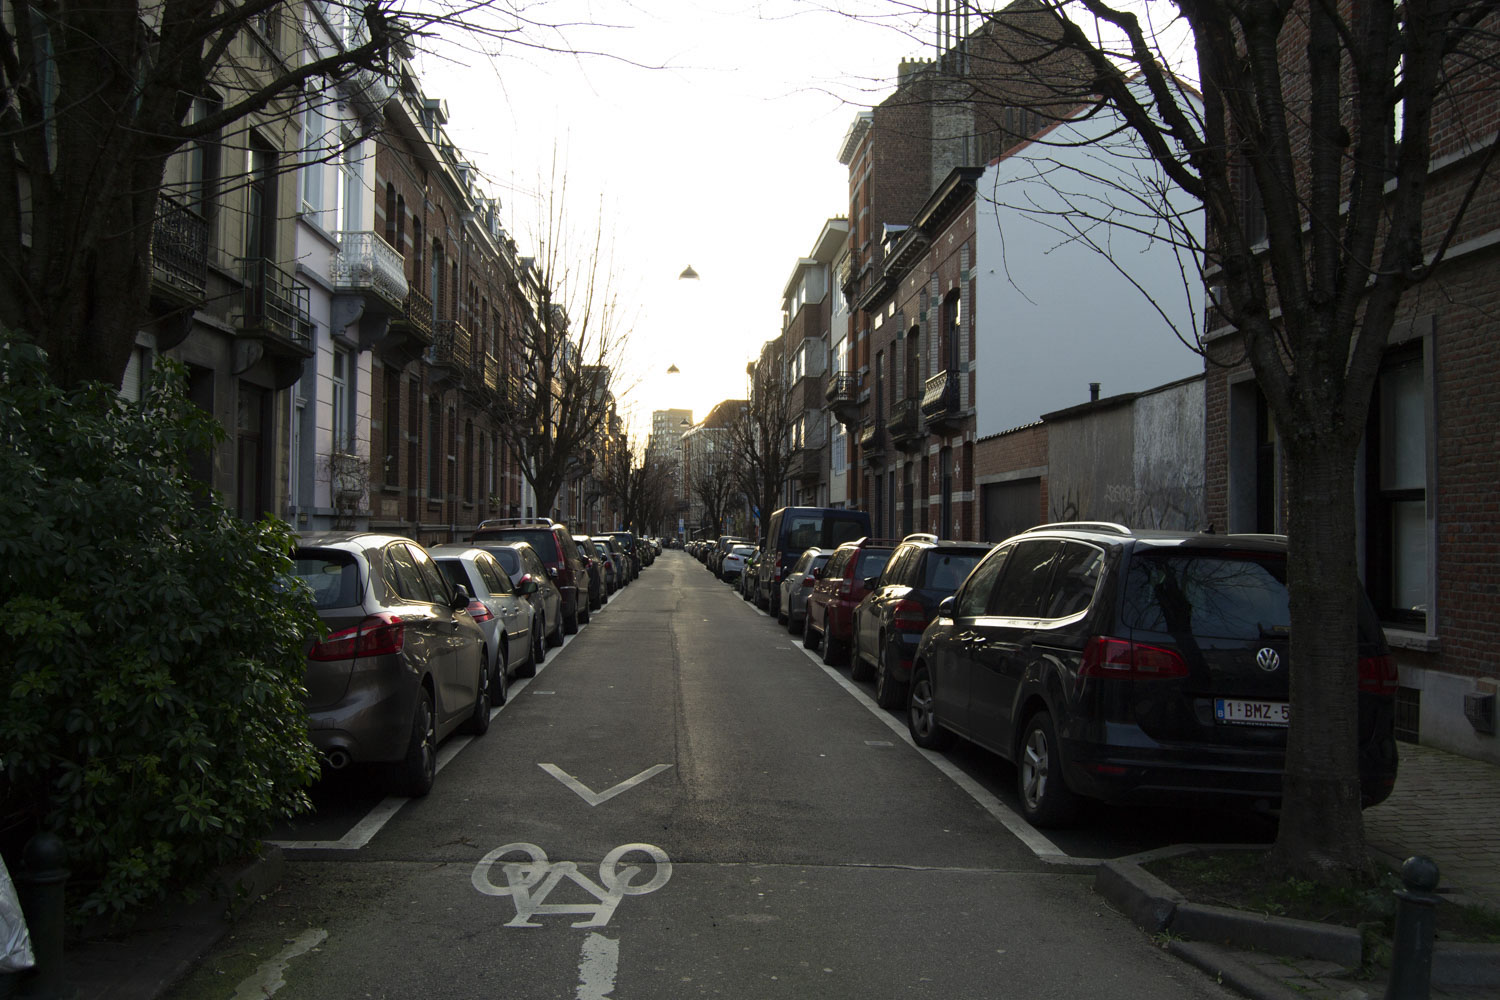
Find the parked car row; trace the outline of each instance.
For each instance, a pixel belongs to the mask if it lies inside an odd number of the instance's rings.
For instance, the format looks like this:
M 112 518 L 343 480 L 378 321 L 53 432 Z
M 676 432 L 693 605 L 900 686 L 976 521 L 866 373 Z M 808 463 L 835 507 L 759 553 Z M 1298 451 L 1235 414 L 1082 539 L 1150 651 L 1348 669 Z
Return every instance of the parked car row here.
M 653 547 L 626 532 L 574 537 L 564 525 L 546 518 L 525 521 L 483 522 L 469 541 L 425 547 L 406 537 L 372 532 L 321 532 L 301 535 L 294 556 L 294 576 L 308 593 L 328 633 L 309 642 L 306 679 L 309 736 L 330 771 L 364 763 L 386 767 L 393 792 L 413 796 L 427 795 L 434 782 L 438 744 L 461 728 L 480 736 L 488 729 L 492 706 L 505 703 L 512 678 L 534 676 L 550 648 L 558 646 L 654 557 Z
M 849 663 L 854 680 L 873 678 L 878 705 L 904 711 L 912 740 L 925 749 L 943 749 L 961 737 L 1014 764 L 1021 811 L 1034 826 L 1060 826 L 1074 820 L 1084 799 L 1112 803 L 1229 801 L 1274 808 L 1279 802 L 1289 718 L 1291 649 L 1285 537 L 1136 530 L 1112 523 L 1064 523 L 1034 528 L 998 544 L 944 541 L 916 534 L 897 541 L 861 537 L 833 547 L 809 545 L 787 563 L 774 599 L 777 619 L 829 664 Z M 1384 801 L 1395 783 L 1397 761 L 1394 733 L 1396 670 L 1373 610 L 1362 594 L 1356 671 L 1361 798 L 1366 807 Z M 760 579 L 771 579 L 778 553 L 769 546 L 758 551 Z

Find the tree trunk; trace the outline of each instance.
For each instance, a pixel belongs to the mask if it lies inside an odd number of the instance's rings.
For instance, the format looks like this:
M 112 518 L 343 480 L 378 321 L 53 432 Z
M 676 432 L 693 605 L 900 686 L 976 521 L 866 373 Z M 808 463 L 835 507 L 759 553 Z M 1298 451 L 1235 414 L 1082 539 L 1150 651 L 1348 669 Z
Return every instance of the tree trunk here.
M 1357 637 L 1359 581 L 1355 559 L 1355 500 L 1352 488 L 1356 446 L 1340 434 L 1314 435 L 1305 428 L 1286 439 L 1287 451 L 1291 675 L 1292 724 L 1289 732 L 1280 827 L 1270 860 L 1276 869 L 1305 878 L 1337 883 L 1367 872 L 1357 763 L 1358 749 Z

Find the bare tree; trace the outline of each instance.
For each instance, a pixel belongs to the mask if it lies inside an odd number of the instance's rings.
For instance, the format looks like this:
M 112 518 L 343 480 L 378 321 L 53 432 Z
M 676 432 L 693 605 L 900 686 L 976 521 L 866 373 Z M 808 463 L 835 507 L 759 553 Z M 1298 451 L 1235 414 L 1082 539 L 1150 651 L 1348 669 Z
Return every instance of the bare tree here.
M 728 429 L 728 443 L 737 487 L 757 507 L 762 525 L 777 506 L 781 491 L 790 471 L 791 461 L 798 442 L 793 440 L 794 417 L 784 369 L 780 338 L 763 350 L 760 361 L 751 371 L 751 390 L 748 404 Z
M 0 326 L 27 334 L 47 351 L 52 375 L 63 386 L 90 379 L 118 382 L 146 317 L 152 267 L 151 240 L 168 159 L 191 142 L 219 142 L 253 118 L 286 120 L 328 85 L 357 72 L 387 74 L 394 55 L 439 31 L 461 33 L 476 45 L 497 42 L 565 52 L 569 25 L 535 21 L 523 6 L 487 0 L 464 4 L 390 0 L 132 0 L 82 5 L 36 0 L 0 4 L 0 181 L 0 245 L 7 248 L 0 270 Z M 344 45 L 303 44 L 309 4 L 343 28 Z
M 708 537 L 714 538 L 723 533 L 731 504 L 741 495 L 737 487 L 734 467 L 728 460 L 703 462 L 702 467 L 691 471 L 690 488 L 693 497 L 703 508 L 700 527 L 706 530 Z
M 542 216 L 536 236 L 541 256 L 532 262 L 528 291 L 536 306 L 512 333 L 507 386 L 500 405 L 499 430 L 536 495 L 538 513 L 549 512 L 564 484 L 580 474 L 580 467 L 592 467 L 603 452 L 603 439 L 614 404 L 610 381 L 626 339 L 611 282 L 612 268 L 600 225 L 580 249 L 568 226 L 565 179 L 554 176 L 539 207 Z
M 634 441 L 626 438 L 610 451 L 603 467 L 601 481 L 606 494 L 612 501 L 624 527 L 637 533 L 658 532 L 673 500 L 671 493 L 672 473 L 671 467 L 645 459 L 643 449 Z
M 1185 281 L 1208 281 L 1215 308 L 1207 322 L 1235 334 L 1205 345 L 1198 330 L 1178 331 L 1216 366 L 1248 357 L 1275 423 L 1285 471 L 1293 655 L 1292 704 L 1281 821 L 1271 861 L 1281 870 L 1328 881 L 1366 872 L 1357 753 L 1358 578 L 1355 471 L 1372 395 L 1404 295 L 1434 276 L 1480 194 L 1493 191 L 1494 135 L 1465 133 L 1468 106 L 1490 106 L 1497 76 L 1496 3 L 1491 0 L 1380 4 L 1324 2 L 1135 4 L 1085 0 L 1029 0 L 1010 9 L 1050 14 L 1044 26 L 995 59 L 1013 75 L 1044 64 L 1037 51 L 1059 51 L 1085 70 L 1075 83 L 1051 81 L 1064 106 L 1087 106 L 1095 94 L 1122 117 L 1142 155 L 1204 213 L 1207 237 L 1200 245 L 1168 204 L 1074 205 L 1054 216 L 1059 232 L 1109 253 L 1099 222 L 1162 235 L 1201 255 L 1202 272 L 1185 271 Z M 934 74 L 948 80 L 979 75 L 958 32 Z M 959 1 L 932 14 L 985 28 L 996 17 Z M 960 103 L 994 93 L 982 84 L 946 88 Z M 1195 61 L 1198 87 L 1187 85 L 1171 68 Z M 1018 102 L 1045 122 L 1050 102 L 1040 95 L 1035 103 Z M 1445 130 L 1442 149 L 1434 150 L 1434 122 Z M 1128 278 L 1130 263 L 1115 259 Z

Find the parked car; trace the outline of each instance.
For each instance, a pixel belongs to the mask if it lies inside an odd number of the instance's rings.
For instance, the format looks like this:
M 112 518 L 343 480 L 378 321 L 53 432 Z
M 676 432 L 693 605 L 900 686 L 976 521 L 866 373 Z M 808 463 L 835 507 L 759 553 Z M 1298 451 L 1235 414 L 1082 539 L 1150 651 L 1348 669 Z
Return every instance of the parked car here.
M 864 581 L 871 592 L 854 611 L 851 674 L 857 679 L 866 679 L 874 672 L 876 701 L 882 708 L 904 707 L 910 679 L 911 664 L 924 629 L 936 615 L 939 601 L 953 594 L 992 546 L 984 543 L 943 541 L 926 534 L 908 536 L 892 555 L 877 580 Z
M 751 585 L 754 580 L 755 570 L 761 556 L 760 550 L 751 546 L 752 550 L 739 577 L 734 582 L 735 588 L 742 598 L 748 601 L 751 599 Z
M 753 555 L 756 550 L 753 546 L 743 544 L 732 546 L 724 555 L 720 565 L 719 578 L 724 581 L 730 583 L 737 581 L 744 569 L 747 562 Z
M 853 611 L 868 593 L 867 580 L 880 574 L 899 542 L 887 539 L 862 538 L 839 546 L 828 561 L 807 599 L 807 615 L 803 640 L 805 648 L 821 650 L 823 663 L 832 665 L 843 661 L 852 638 Z
M 506 544 L 479 542 L 474 547 L 483 549 L 493 555 L 518 589 L 524 587 L 527 582 L 535 582 L 538 589 L 526 595 L 536 612 L 536 632 L 541 638 L 539 642 L 534 639 L 535 664 L 539 665 L 544 661 L 546 648 L 560 646 L 564 640 L 562 595 L 536 553 L 526 541 Z M 520 676 L 532 676 L 529 672 Z
M 491 708 L 484 655 L 485 635 L 468 614 L 469 594 L 452 586 L 425 548 L 407 538 L 368 532 L 325 532 L 300 535 L 294 555 L 294 573 L 308 588 L 329 634 L 309 644 L 306 683 L 310 740 L 334 771 L 353 763 L 390 764 L 392 785 L 399 794 L 425 796 L 434 783 L 438 744 L 461 726 L 480 736 L 488 729 Z
M 782 613 L 780 602 L 780 583 L 791 566 L 807 548 L 816 547 L 832 551 L 844 543 L 872 535 L 869 512 L 834 508 L 786 507 L 773 512 L 767 521 L 762 538 L 762 549 L 767 555 L 757 569 L 755 600 L 757 605 L 780 620 Z
M 573 541 L 580 561 L 584 566 L 588 579 L 588 608 L 590 612 L 600 609 L 608 596 L 602 569 L 598 564 L 598 557 L 593 548 L 590 536 L 573 536 Z
M 643 565 L 634 533 L 627 531 L 617 531 L 607 533 L 614 538 L 626 555 L 629 561 L 628 576 L 631 580 L 638 578 Z
M 605 600 L 617 592 L 619 586 L 618 565 L 606 544 L 596 537 L 579 538 L 580 546 L 587 545 L 599 565 Z
M 722 569 L 724 558 L 734 546 L 748 544 L 748 540 L 741 537 L 727 534 L 719 537 L 710 551 L 707 566 L 716 577 L 722 577 Z
M 618 539 L 609 534 L 593 536 L 596 542 L 606 546 L 616 568 L 616 583 L 617 589 L 623 588 L 631 582 L 630 563 L 629 557 Z
M 1016 763 L 1021 812 L 1036 826 L 1058 825 L 1072 819 L 1081 797 L 1114 802 L 1165 800 L 1279 803 L 1289 716 L 1290 634 L 1285 537 L 1132 530 L 1119 524 L 1047 524 L 1004 541 L 982 560 L 924 633 L 914 661 L 907 722 L 916 743 L 939 749 L 957 734 Z M 1367 807 L 1386 799 L 1395 781 L 1394 696 L 1398 677 L 1373 609 L 1362 592 L 1358 631 L 1358 753 L 1362 801 Z
M 491 541 L 506 542 L 525 541 L 533 548 L 561 593 L 563 602 L 562 627 L 566 634 L 575 634 L 580 624 L 589 621 L 588 576 L 569 531 L 565 525 L 549 518 L 539 518 L 534 520 L 488 520 L 481 523 L 471 539 L 475 543 Z
M 485 550 L 459 543 L 432 547 L 429 551 L 452 584 L 465 587 L 471 595 L 469 612 L 486 636 L 492 704 L 505 704 L 511 676 L 531 676 L 535 674 L 536 655 L 542 644 L 541 631 L 535 628 L 536 610 L 526 597 L 539 586 L 533 578 L 517 588 L 495 557 Z
M 829 550 L 812 546 L 801 554 L 788 572 L 783 575 L 777 607 L 781 610 L 778 621 L 786 625 L 794 635 L 805 627 L 807 598 L 816 582 L 817 574 L 821 572 L 833 553 Z

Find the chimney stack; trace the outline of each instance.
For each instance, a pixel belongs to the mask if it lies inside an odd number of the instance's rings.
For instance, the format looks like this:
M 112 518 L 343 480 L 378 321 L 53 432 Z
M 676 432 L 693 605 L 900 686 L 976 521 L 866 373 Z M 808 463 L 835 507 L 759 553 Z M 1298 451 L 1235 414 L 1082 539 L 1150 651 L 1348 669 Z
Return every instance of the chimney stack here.
M 1090 382 L 1089 386 L 1090 402 L 1097 402 L 1100 397 L 1100 390 L 1101 384 L 1098 382 Z

